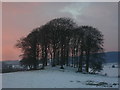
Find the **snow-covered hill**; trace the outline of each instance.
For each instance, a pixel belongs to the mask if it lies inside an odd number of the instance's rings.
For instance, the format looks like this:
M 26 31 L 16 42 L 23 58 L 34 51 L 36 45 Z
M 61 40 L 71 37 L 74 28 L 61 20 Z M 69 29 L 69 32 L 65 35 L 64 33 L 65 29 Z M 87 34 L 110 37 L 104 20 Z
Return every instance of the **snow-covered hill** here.
M 115 72 L 119 69 L 117 68 L 115 68 L 113 69 L 110 64 L 108 65 L 106 65 L 106 66 L 102 72 L 98 75 L 86 74 L 78 73 L 74 72 L 78 69 L 71 67 L 65 67 L 65 70 L 60 70 L 58 66 L 53 68 L 49 66 L 44 70 L 28 71 L 20 72 L 8 73 L 4 73 L 2 76 L 3 81 L 2 84 L 3 88 L 109 88 L 118 88 L 118 80 L 117 73 L 119 72 Z M 105 70 L 106 69 L 107 76 L 104 76 Z M 108 67 L 110 70 L 109 74 L 108 72 Z

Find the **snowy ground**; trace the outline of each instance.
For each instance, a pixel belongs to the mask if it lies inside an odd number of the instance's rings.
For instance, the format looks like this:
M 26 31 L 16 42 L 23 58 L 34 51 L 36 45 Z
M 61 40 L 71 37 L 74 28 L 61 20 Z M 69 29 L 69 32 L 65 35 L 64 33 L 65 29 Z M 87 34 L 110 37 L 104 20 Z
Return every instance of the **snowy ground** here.
M 5 88 L 109 88 L 118 88 L 118 77 L 117 79 L 118 72 L 118 68 L 111 68 L 111 67 L 110 63 L 109 65 L 105 66 L 105 69 L 100 73 L 103 75 L 96 75 L 88 74 L 76 73 L 76 68 L 69 67 L 65 67 L 65 70 L 60 70 L 59 67 L 53 67 L 55 68 L 50 67 L 46 67 L 46 70 L 29 71 L 23 72 L 5 73 L 2 76 L 2 87 Z M 105 73 L 107 73 L 107 76 L 104 76 Z M 107 70 L 106 72 L 104 71 Z

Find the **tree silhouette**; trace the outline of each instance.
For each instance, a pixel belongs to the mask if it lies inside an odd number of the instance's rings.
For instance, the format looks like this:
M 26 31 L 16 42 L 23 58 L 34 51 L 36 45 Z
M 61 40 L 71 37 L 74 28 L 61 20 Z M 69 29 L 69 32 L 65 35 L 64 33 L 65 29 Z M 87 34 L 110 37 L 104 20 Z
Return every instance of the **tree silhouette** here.
M 37 35 L 38 31 L 37 30 L 33 30 L 27 37 L 21 38 L 22 39 L 18 40 L 18 44 L 17 42 L 16 47 L 21 48 L 23 53 L 24 54 L 20 55 L 22 58 L 22 59 L 21 63 L 25 65 L 28 65 L 30 69 L 36 69 L 37 67 L 37 59 L 38 61 L 37 56 Z
M 65 52 L 66 49 L 67 53 L 69 48 L 67 49 L 69 42 L 70 38 L 69 40 L 70 30 L 72 30 L 74 27 L 75 23 L 69 18 L 56 18 L 58 19 L 54 19 L 48 22 L 45 26 L 46 27 L 48 27 L 50 32 L 49 35 L 51 36 L 48 38 L 52 39 L 50 41 L 52 46 L 53 52 L 53 57 L 52 66 L 55 66 L 56 64 L 56 52 L 59 52 L 61 56 L 60 62 L 61 66 L 62 69 L 63 67 L 64 62 L 65 64 L 65 55 L 68 57 L 68 52 L 66 55 Z
M 24 66 L 29 66 L 30 69 L 37 69 L 38 65 L 38 64 L 42 62 L 42 66 L 41 69 L 44 69 L 45 66 L 47 66 L 48 60 L 51 59 L 51 63 L 52 67 L 53 67 L 59 64 L 61 69 L 64 69 L 63 65 L 69 66 L 73 66 L 78 68 L 77 72 L 82 72 L 85 65 L 86 69 L 85 68 L 86 72 L 89 72 L 89 68 L 90 68 L 94 71 L 92 72 L 98 71 L 102 69 L 102 65 L 104 61 L 103 59 L 103 55 L 99 53 L 103 53 L 104 52 L 103 45 L 103 36 L 101 32 L 97 29 L 91 26 L 77 26 L 75 22 L 70 18 L 64 18 L 66 17 L 62 18 L 56 18 L 50 21 L 44 25 L 35 29 L 26 36 L 26 37 L 19 39 L 16 45 L 17 48 L 21 48 L 23 54 L 20 56 L 22 57 L 21 64 L 26 65 Z
M 89 68 L 90 58 L 90 54 L 94 53 L 98 53 L 103 52 L 103 47 L 102 49 L 103 45 L 103 37 L 102 33 L 95 28 L 94 28 L 91 26 L 82 26 L 82 28 L 84 31 L 84 44 L 85 42 L 84 46 L 86 57 L 86 72 L 89 72 Z
M 79 50 L 77 50 L 79 54 L 78 57 L 79 55 L 78 68 L 78 72 L 82 72 L 83 56 L 84 48 L 84 43 L 85 45 L 84 40 L 84 33 L 85 35 L 83 28 L 81 26 L 77 27 L 74 31 L 74 41 L 73 39 L 74 42 L 72 43 L 76 43 L 77 49 Z

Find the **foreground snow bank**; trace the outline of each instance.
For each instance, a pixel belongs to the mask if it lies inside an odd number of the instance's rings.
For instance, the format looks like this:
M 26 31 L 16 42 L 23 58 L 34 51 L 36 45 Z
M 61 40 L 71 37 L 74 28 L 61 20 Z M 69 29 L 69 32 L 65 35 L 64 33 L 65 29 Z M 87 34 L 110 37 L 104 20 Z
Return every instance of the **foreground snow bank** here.
M 6 73 L 2 75 L 3 80 L 2 84 L 3 88 L 107 88 L 109 87 L 114 88 L 118 88 L 118 78 L 114 76 L 110 76 L 96 75 L 86 74 L 78 73 L 74 72 L 76 71 L 76 68 L 69 67 L 65 67 L 65 70 L 62 70 L 58 68 L 60 67 L 55 67 L 53 68 L 48 66 L 45 70 L 30 71 L 22 72 Z M 112 71 L 111 72 L 112 74 Z

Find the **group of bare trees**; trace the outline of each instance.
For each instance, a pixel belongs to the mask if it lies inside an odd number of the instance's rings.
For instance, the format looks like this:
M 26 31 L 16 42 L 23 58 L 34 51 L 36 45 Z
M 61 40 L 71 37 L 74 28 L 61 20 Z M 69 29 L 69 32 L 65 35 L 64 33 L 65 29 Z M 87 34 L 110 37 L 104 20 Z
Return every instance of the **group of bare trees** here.
M 51 66 L 53 67 L 57 65 L 60 65 L 60 69 L 64 69 L 64 65 L 69 66 L 77 67 L 79 72 L 82 72 L 84 67 L 86 72 L 89 72 L 89 67 L 94 72 L 102 69 L 102 64 L 104 60 L 103 58 L 103 54 L 102 53 L 104 52 L 103 47 L 103 36 L 101 32 L 97 29 L 91 26 L 78 26 L 72 19 L 68 18 L 57 18 L 50 21 L 44 25 L 35 29 L 25 37 L 17 41 L 16 47 L 21 49 L 23 53 L 24 54 L 20 55 L 22 57 L 21 64 L 28 66 L 29 66 L 30 69 L 37 69 L 39 63 L 41 62 L 42 64 L 41 70 L 42 68 L 43 70 L 46 65 L 47 67 L 48 60 L 51 60 Z

